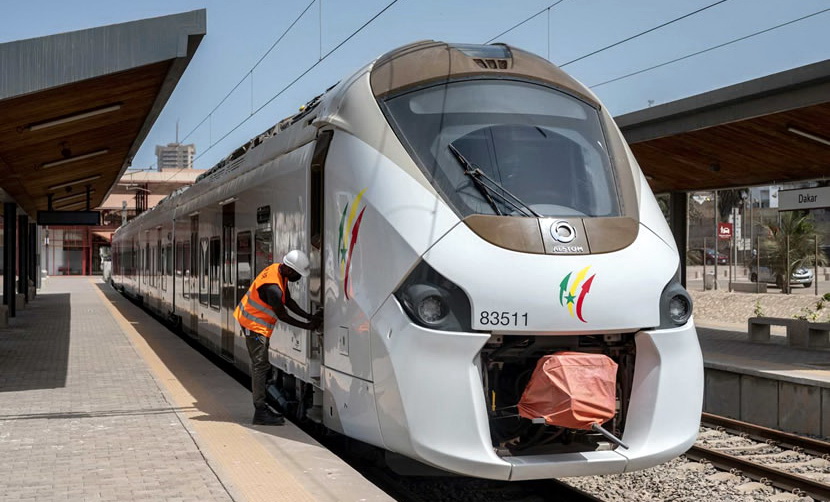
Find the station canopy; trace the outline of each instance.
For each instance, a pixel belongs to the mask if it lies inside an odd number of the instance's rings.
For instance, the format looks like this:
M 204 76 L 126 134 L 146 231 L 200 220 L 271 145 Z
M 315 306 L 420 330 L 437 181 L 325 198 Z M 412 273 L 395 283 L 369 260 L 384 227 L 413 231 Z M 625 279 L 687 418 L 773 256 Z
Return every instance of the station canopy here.
M 615 117 L 654 192 L 707 190 L 773 184 L 826 178 L 830 177 L 830 60 L 826 60 L 650 108 Z
M 123 174 L 169 98 L 206 32 L 206 10 L 202 10 L 0 44 L 0 196 L 17 202 L 29 216 L 47 210 L 50 193 L 54 210 L 80 210 L 86 207 L 86 185 L 91 187 L 91 209 L 101 204 Z

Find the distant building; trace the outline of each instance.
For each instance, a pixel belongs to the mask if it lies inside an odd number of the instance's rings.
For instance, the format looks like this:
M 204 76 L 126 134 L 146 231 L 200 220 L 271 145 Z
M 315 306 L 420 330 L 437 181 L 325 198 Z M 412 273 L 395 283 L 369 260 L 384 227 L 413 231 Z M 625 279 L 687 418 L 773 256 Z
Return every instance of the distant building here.
M 110 194 L 100 207 L 94 209 L 101 213 L 101 226 L 46 226 L 46 243 L 42 268 L 46 270 L 48 275 L 97 275 L 101 273 L 100 250 L 108 251 L 112 234 L 120 225 L 129 221 L 142 212 L 155 206 L 164 198 L 180 188 L 193 184 L 198 176 L 206 172 L 202 170 L 186 169 L 169 169 L 162 172 L 148 171 L 127 171 L 113 188 Z
M 157 145 L 155 150 L 157 158 L 157 170 L 161 171 L 173 169 L 193 169 L 193 161 L 195 154 L 195 144 L 181 144 L 177 143 L 171 143 L 165 146 Z

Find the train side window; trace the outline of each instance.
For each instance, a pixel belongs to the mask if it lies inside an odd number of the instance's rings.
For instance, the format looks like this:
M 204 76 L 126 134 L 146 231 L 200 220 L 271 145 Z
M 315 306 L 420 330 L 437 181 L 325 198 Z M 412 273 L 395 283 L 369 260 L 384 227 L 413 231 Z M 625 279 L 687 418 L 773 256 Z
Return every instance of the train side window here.
M 166 264 L 168 256 L 167 246 L 160 246 L 159 248 L 161 252 L 161 258 L 159 261 L 160 276 L 159 278 L 160 286 L 163 291 L 166 291 Z
M 209 244 L 209 240 L 206 238 L 202 238 L 200 242 L 199 257 L 200 255 L 200 265 L 201 263 L 199 278 L 199 302 L 206 305 L 208 304 L 208 286 L 209 264 L 208 258 Z
M 321 131 L 318 137 L 311 163 L 310 176 L 310 242 L 313 247 L 320 250 L 322 242 L 323 218 L 324 184 L 324 168 L 325 162 L 334 131 L 333 130 Z
M 175 274 L 177 277 L 181 277 L 183 272 L 183 266 L 184 262 L 183 255 L 183 243 L 180 241 L 176 242 L 175 267 Z
M 221 262 L 221 245 L 219 236 L 215 236 L 210 238 L 209 260 L 210 264 L 209 271 L 209 303 L 210 307 L 218 310 L 220 307 L 220 284 Z
M 252 274 L 251 231 L 237 233 L 236 244 L 236 259 L 237 257 L 236 270 L 237 277 L 236 284 L 236 303 L 239 303 L 252 282 Z
M 161 234 L 160 228 L 157 232 L 157 244 L 154 255 L 155 255 L 155 264 L 154 271 L 156 278 L 156 287 L 164 288 L 163 278 L 164 250 L 162 245 Z
M 191 249 L 190 242 L 186 241 L 183 244 L 183 257 L 182 261 L 183 267 L 183 275 L 186 277 L 190 277 L 191 273 Z
M 260 272 L 268 266 L 273 263 L 272 234 L 270 230 L 257 230 L 255 234 L 255 270 L 254 277 L 258 276 Z

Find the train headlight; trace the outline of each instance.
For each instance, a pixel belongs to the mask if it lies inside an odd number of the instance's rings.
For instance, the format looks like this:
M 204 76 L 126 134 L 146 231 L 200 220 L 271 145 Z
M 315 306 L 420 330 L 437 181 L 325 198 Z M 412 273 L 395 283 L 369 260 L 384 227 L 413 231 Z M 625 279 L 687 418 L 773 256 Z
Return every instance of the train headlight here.
M 471 309 L 469 300 L 466 294 L 456 285 L 431 268 L 426 262 L 421 261 L 393 294 L 414 323 L 427 328 L 446 331 L 471 331 Z
M 432 285 L 422 284 L 415 284 L 408 287 L 406 293 L 406 298 L 409 309 L 423 324 L 432 327 L 437 327 L 445 320 L 449 312 L 448 303 L 446 299 L 447 293 Z
M 660 324 L 659 328 L 663 329 L 681 326 L 687 323 L 692 315 L 693 307 L 692 299 L 686 290 L 680 283 L 676 276 L 674 277 L 663 290 L 660 301 Z
M 691 306 L 687 297 L 680 295 L 676 295 L 671 298 L 669 305 L 669 316 L 674 323 L 680 325 L 685 323 L 691 315 Z

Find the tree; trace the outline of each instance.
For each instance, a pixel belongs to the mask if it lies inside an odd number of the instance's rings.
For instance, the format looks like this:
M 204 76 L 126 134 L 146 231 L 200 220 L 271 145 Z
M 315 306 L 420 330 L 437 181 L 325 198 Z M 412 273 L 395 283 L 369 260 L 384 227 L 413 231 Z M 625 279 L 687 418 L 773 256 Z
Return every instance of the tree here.
M 768 235 L 762 246 L 762 256 L 777 279 L 784 293 L 790 293 L 790 278 L 795 270 L 800 267 L 813 265 L 815 260 L 816 234 L 814 222 L 809 214 L 797 211 L 781 212 L 779 222 L 768 223 L 764 225 Z M 825 265 L 824 257 L 821 253 L 818 257 L 818 265 Z

